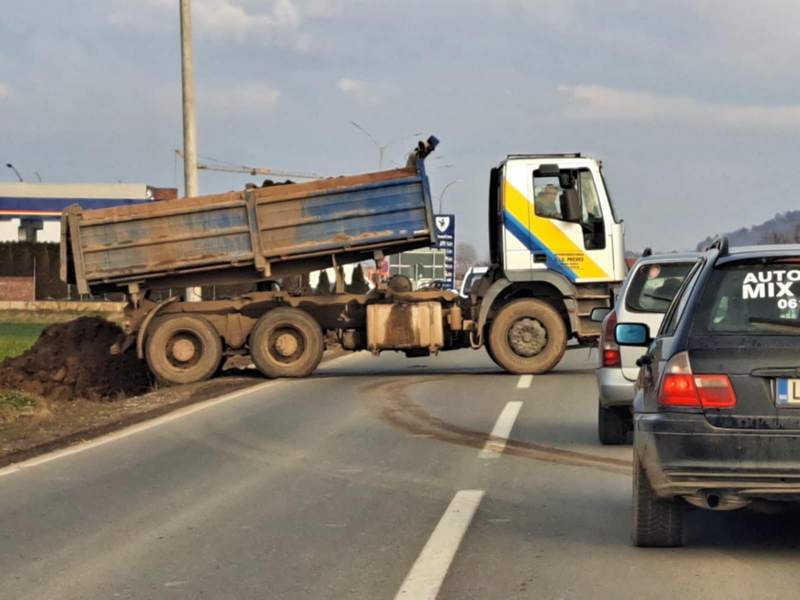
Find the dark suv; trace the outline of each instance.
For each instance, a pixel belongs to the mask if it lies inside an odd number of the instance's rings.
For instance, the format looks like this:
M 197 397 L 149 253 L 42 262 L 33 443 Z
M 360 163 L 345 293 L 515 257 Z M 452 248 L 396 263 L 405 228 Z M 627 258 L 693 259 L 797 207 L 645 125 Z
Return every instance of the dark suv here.
M 641 359 L 634 415 L 633 542 L 639 546 L 681 546 L 685 502 L 704 509 L 729 510 L 744 507 L 753 500 L 800 501 L 800 245 L 739 248 L 730 250 L 724 238 L 699 257 L 668 311 L 655 340 L 643 323 L 618 324 L 614 333 L 619 345 L 647 348 Z

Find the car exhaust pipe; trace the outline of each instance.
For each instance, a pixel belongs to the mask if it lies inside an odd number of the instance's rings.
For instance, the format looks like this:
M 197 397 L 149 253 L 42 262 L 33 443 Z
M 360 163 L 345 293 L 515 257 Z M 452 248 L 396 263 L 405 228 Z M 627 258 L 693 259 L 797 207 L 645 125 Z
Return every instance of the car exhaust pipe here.
M 687 502 L 694 506 L 708 510 L 721 511 L 727 511 L 740 509 L 750 504 L 750 500 L 737 495 L 718 491 L 708 491 L 684 497 Z

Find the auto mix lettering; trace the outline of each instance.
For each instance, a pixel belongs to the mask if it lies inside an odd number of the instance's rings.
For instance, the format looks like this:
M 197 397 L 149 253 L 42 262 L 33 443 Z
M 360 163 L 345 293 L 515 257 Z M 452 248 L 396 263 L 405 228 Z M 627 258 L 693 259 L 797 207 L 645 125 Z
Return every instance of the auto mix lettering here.
M 779 271 L 765 271 L 751 272 L 747 273 L 743 280 L 742 287 L 742 298 L 746 300 L 751 299 L 774 298 L 778 299 L 783 298 L 794 298 L 795 294 L 792 288 L 793 284 L 800 281 L 800 270 L 783 270 Z

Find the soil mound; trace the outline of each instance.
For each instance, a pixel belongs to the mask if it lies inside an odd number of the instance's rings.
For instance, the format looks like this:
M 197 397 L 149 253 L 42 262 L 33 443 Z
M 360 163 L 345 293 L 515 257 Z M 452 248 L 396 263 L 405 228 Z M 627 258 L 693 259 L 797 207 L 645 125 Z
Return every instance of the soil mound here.
M 20 390 L 56 401 L 67 401 L 79 398 L 97 401 L 102 400 L 112 400 L 147 392 L 151 386 L 146 364 L 130 352 L 120 355 L 110 355 L 109 347 L 119 339 L 122 333 L 118 326 L 98 317 L 82 317 L 71 322 L 55 324 L 46 328 L 33 346 L 21 356 L 8 359 L 0 364 L 0 387 Z

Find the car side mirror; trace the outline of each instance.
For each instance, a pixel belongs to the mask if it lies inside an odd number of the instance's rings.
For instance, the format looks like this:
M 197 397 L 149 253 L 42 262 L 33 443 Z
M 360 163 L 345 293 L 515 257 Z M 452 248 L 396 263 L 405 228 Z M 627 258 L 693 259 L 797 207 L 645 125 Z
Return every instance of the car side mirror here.
M 572 188 L 568 188 L 563 190 L 560 200 L 561 206 L 561 212 L 563 220 L 568 222 L 575 223 L 580 222 L 582 217 L 581 203 L 576 189 Z
M 590 316 L 590 322 L 601 323 L 605 318 L 612 310 L 610 307 L 596 307 L 591 310 Z
M 640 323 L 621 323 L 616 325 L 615 330 L 615 341 L 621 346 L 648 346 L 651 341 L 649 328 L 646 324 Z

